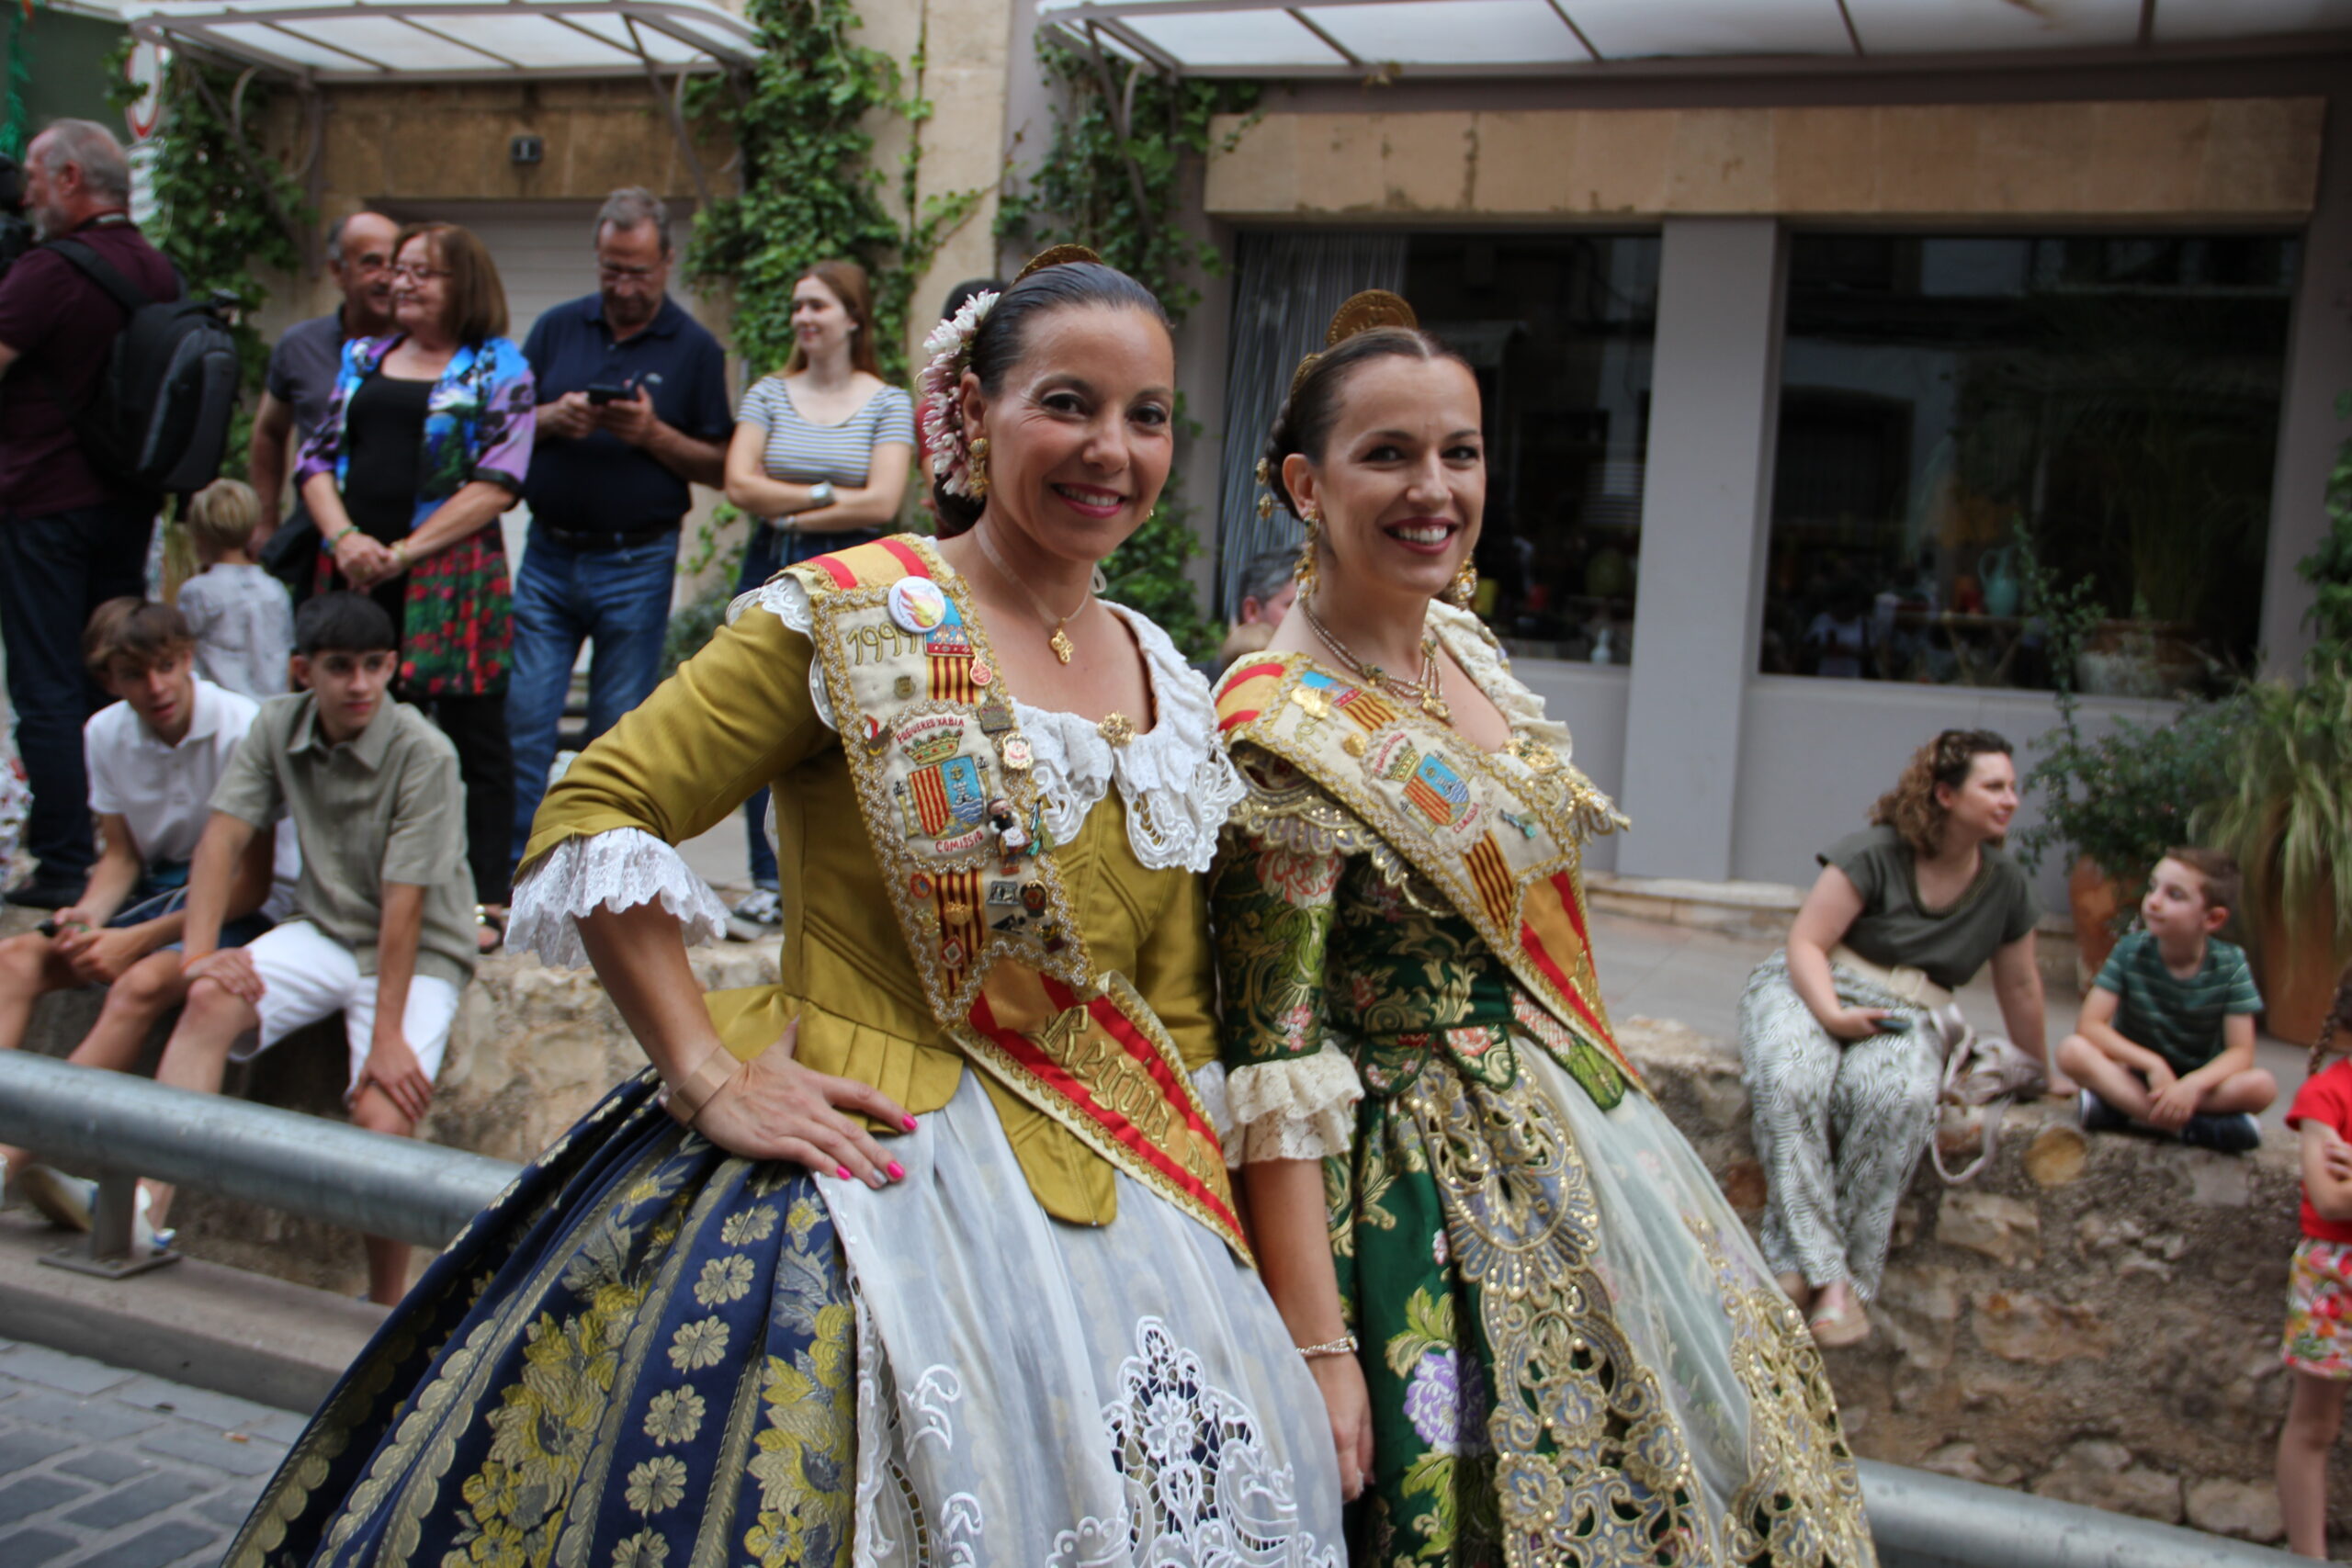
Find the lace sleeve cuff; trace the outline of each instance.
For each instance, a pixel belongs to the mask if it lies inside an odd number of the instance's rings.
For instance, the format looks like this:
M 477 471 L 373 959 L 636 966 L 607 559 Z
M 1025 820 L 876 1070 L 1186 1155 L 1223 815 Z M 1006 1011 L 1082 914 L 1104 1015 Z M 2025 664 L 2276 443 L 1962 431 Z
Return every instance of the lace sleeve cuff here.
M 640 829 L 620 829 L 565 840 L 546 853 L 514 886 L 506 944 L 511 950 L 534 952 L 551 967 L 582 967 L 589 962 L 575 920 L 601 907 L 618 911 L 658 899 L 681 923 L 684 942 L 690 947 L 720 940 L 726 932 L 727 912 L 718 897 L 670 845 Z
M 1314 1055 L 1248 1065 L 1230 1070 L 1227 1086 L 1234 1131 L 1227 1140 L 1227 1163 L 1233 1167 L 1272 1159 L 1317 1159 L 1346 1152 L 1352 1145 L 1354 1108 L 1363 1092 L 1351 1061 L 1335 1046 L 1327 1043 Z

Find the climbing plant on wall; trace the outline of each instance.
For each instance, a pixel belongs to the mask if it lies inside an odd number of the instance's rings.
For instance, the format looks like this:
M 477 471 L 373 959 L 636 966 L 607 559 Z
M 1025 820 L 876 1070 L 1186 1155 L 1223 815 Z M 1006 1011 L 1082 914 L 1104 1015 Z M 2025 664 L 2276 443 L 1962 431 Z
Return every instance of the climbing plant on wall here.
M 1252 82 L 1177 80 L 1104 53 L 1071 47 L 1048 29 L 1038 36 L 1040 69 L 1056 100 L 1050 140 L 1021 186 L 1004 193 L 998 222 L 1000 239 L 1033 250 L 1061 243 L 1083 243 L 1151 290 L 1178 322 L 1201 299 L 1195 277 L 1222 271 L 1222 257 L 1211 242 L 1179 222 L 1187 175 L 1216 145 L 1213 117 L 1253 109 L 1261 89 Z M 1218 628 L 1203 615 L 1184 565 L 1201 547 L 1172 476 L 1151 519 L 1105 564 L 1113 598 L 1152 615 L 1188 651 L 1200 655 L 1213 648 Z M 1197 425 L 1186 421 L 1182 432 L 1197 435 Z
M 6 6 L 6 63 L 4 86 L 0 86 L 0 155 L 21 160 L 31 138 L 27 100 L 31 83 L 31 35 L 36 6 L 45 6 L 45 0 L 33 0 L 26 5 Z

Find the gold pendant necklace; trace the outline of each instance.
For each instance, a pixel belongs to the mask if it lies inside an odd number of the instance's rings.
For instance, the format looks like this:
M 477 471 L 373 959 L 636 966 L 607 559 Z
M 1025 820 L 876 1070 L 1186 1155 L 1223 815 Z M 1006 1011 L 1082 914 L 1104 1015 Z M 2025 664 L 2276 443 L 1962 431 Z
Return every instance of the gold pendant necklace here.
M 982 551 L 1001 578 L 1024 594 L 1041 621 L 1052 624 L 1047 643 L 1058 661 L 1066 666 L 1072 662 L 1076 649 L 1064 630 L 1068 620 L 1082 613 L 1092 595 L 1091 588 L 1077 608 L 1068 615 L 1057 618 L 1028 585 L 1011 571 L 992 544 L 985 528 L 976 527 L 973 534 Z
M 1451 725 L 1451 709 L 1442 695 L 1440 664 L 1435 638 L 1425 633 L 1421 642 L 1422 667 L 1416 680 L 1407 681 L 1388 674 L 1380 667 L 1363 660 L 1334 635 L 1316 613 L 1312 595 L 1301 599 L 1298 604 L 1313 630 L 1351 671 L 1373 686 L 1405 700 L 1416 702 L 1426 715 L 1440 724 Z

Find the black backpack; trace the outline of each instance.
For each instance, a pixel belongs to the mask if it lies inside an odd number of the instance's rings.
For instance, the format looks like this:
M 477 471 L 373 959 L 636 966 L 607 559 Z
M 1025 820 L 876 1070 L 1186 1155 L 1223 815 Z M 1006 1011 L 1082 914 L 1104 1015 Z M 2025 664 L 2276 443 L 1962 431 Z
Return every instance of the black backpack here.
M 51 242 L 49 247 L 96 283 L 126 312 L 127 322 L 109 348 L 107 361 L 87 402 L 72 412 L 74 434 L 100 477 L 126 489 L 160 494 L 192 492 L 213 481 L 219 472 L 239 391 L 241 366 L 236 344 L 217 299 L 151 301 L 91 246 L 71 238 Z

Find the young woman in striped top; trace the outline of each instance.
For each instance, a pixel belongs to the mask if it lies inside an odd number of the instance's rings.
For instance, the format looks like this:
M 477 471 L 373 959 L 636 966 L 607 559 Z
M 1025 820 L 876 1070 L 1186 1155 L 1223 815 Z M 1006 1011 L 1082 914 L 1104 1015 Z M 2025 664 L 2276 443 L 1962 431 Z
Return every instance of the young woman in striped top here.
M 914 451 L 913 410 L 909 393 L 884 381 L 878 372 L 868 278 L 854 261 L 832 260 L 814 265 L 794 285 L 795 348 L 783 371 L 755 382 L 742 400 L 725 463 L 725 495 L 755 521 L 738 591 L 755 591 L 786 566 L 881 537 L 899 510 Z M 763 789 L 744 806 L 753 893 L 733 911 L 739 918 L 766 929 L 780 925 L 776 863 L 764 825 L 770 799 Z

